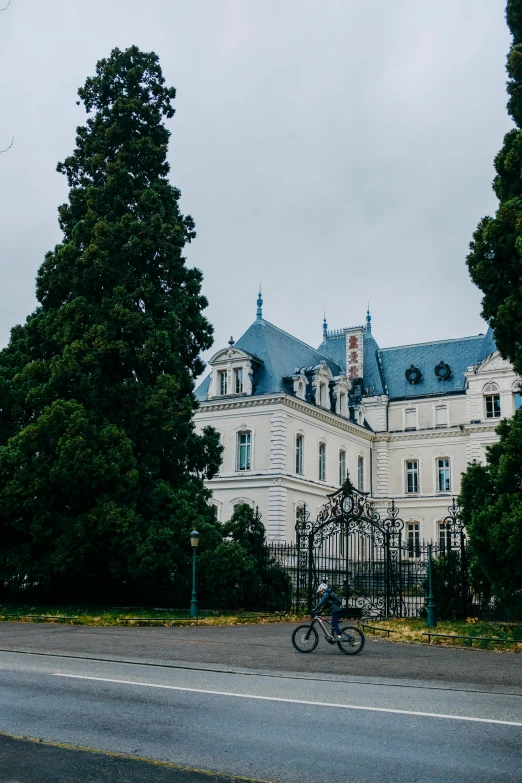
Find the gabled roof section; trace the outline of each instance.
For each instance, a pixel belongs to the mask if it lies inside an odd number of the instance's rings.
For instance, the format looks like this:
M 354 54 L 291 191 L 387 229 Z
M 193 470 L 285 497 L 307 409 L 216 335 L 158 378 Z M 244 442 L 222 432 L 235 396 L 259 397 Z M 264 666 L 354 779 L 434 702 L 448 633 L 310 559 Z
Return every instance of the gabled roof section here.
M 264 319 L 260 318 L 254 322 L 240 339 L 234 344 L 239 348 L 249 352 L 260 358 L 263 363 L 254 376 L 254 394 L 266 394 L 289 390 L 284 380 L 294 375 L 296 368 L 315 366 L 325 361 L 335 377 L 343 370 L 338 364 L 315 349 L 287 333 Z
M 378 352 L 384 378 L 390 399 L 400 399 L 460 393 L 465 391 L 465 373 L 468 367 L 479 362 L 484 351 L 490 352 L 490 348 L 494 343 L 492 336 L 477 335 L 473 337 L 424 343 L 381 349 Z M 445 381 L 439 381 L 434 368 L 442 361 L 451 367 L 451 377 Z M 411 384 L 404 374 L 412 365 L 419 369 L 423 376 L 419 383 Z
M 315 367 L 324 361 L 335 377 L 344 372 L 342 366 L 323 354 L 262 318 L 258 318 L 237 341 L 234 347 L 246 352 L 261 360 L 262 364 L 254 367 L 253 382 L 253 395 L 292 391 L 289 380 L 295 373 L 296 368 Z M 207 399 L 209 380 L 208 376 L 197 388 L 195 393 L 198 400 L 202 401 Z

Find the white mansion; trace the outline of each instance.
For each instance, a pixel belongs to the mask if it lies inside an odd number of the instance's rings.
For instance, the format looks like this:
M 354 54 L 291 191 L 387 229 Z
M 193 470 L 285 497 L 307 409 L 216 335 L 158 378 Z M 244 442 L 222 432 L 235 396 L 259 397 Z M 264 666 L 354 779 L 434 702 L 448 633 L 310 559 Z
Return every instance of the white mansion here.
M 210 359 L 210 374 L 195 391 L 200 404 L 195 418 L 198 430 L 209 424 L 219 431 L 224 449 L 220 473 L 208 483 L 220 521 L 229 519 L 236 504 L 242 502 L 259 507 L 270 540 L 295 540 L 294 525 L 305 502 L 313 519 L 328 495 L 342 484 L 348 471 L 355 486 L 369 494 L 381 512 L 394 497 L 405 522 L 408 540 L 437 539 L 452 496 L 459 492 L 461 474 L 471 460 L 484 460 L 486 446 L 496 439 L 495 428 L 501 417 L 510 417 L 521 404 L 519 382 L 510 364 L 499 356 L 491 330 L 485 335 L 380 349 L 372 335 L 370 313 L 365 325 L 329 331 L 324 323 L 322 343 L 316 350 L 263 319 L 260 295 L 256 320 L 236 343 L 232 339 Z

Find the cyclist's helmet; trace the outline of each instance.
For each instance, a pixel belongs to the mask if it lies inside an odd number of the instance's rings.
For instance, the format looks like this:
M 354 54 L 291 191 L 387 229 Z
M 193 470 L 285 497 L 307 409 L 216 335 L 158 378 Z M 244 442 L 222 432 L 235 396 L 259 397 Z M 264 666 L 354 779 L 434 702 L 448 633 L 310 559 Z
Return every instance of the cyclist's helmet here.
M 321 583 L 320 583 L 317 589 L 317 593 L 323 592 L 324 591 L 328 589 L 328 587 L 327 583 L 323 582 Z

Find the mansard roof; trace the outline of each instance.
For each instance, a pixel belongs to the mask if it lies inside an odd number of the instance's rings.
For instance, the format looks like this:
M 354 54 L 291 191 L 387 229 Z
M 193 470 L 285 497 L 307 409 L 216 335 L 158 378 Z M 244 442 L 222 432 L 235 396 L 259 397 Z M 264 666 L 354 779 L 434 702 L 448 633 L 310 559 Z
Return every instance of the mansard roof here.
M 380 349 L 378 355 L 388 394 L 391 399 L 400 399 L 460 393 L 465 391 L 466 378 L 464 374 L 469 366 L 477 364 L 484 357 L 497 350 L 491 333 L 457 339 L 453 339 Z M 435 372 L 435 368 L 442 361 L 451 368 L 451 375 L 448 380 L 440 381 Z M 419 382 L 412 384 L 407 379 L 405 373 L 412 365 L 422 372 L 422 378 Z
M 465 392 L 465 373 L 468 367 L 479 363 L 497 350 L 492 330 L 488 330 L 488 334 L 380 349 L 370 330 L 363 327 L 363 378 L 364 394 L 372 396 L 386 394 L 393 400 L 461 393 Z M 282 392 L 293 393 L 292 377 L 301 367 L 308 371 L 325 362 L 335 377 L 346 373 L 346 340 L 343 330 L 329 333 L 317 350 L 258 316 L 258 318 L 236 343 L 235 347 L 259 359 L 253 368 L 253 394 L 266 394 Z M 196 398 L 202 401 L 207 399 L 210 377 L 206 377 L 195 391 Z M 448 380 L 440 380 L 434 369 L 442 362 L 450 367 L 451 375 Z M 405 373 L 412 365 L 423 374 L 419 382 L 411 384 Z
M 297 368 L 305 368 L 316 367 L 324 361 L 335 377 L 344 372 L 343 368 L 329 357 L 263 319 L 259 317 L 237 341 L 234 346 L 262 360 L 262 364 L 254 367 L 253 382 L 253 394 L 266 394 L 291 391 L 291 379 Z M 210 381 L 208 376 L 198 387 L 195 393 L 198 400 L 206 400 Z

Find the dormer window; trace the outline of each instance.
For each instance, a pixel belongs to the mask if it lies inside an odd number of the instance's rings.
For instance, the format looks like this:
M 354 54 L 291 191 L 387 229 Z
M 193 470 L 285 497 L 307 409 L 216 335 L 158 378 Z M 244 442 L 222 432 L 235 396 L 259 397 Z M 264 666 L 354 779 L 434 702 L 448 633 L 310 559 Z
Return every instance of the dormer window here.
M 212 357 L 209 363 L 212 370 L 207 399 L 223 396 L 238 395 L 250 395 L 253 391 L 253 378 L 254 368 L 263 363 L 257 357 L 238 348 L 232 343 L 228 349 L 221 350 Z
M 339 415 L 345 417 L 349 417 L 348 394 L 350 387 L 350 383 L 344 375 L 334 378 L 334 390 L 333 390 L 335 402 L 335 412 Z
M 222 396 L 227 395 L 228 391 L 228 375 L 227 371 L 219 371 L 218 375 L 219 377 L 219 394 Z
M 330 383 L 333 379 L 333 376 L 325 361 L 313 368 L 314 372 L 312 383 L 315 393 L 315 403 L 320 407 L 330 410 L 331 406 L 330 399 Z
M 326 383 L 321 383 L 319 386 L 319 405 L 322 407 L 327 407 L 328 387 Z

